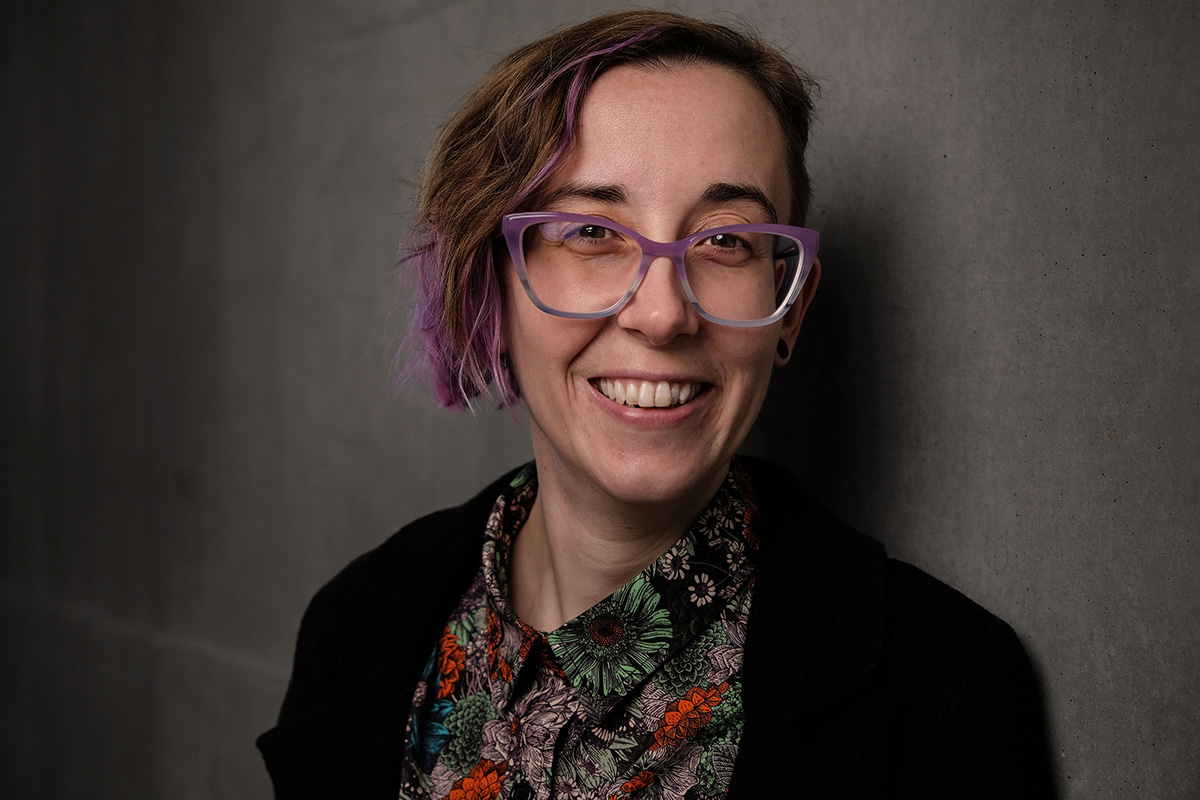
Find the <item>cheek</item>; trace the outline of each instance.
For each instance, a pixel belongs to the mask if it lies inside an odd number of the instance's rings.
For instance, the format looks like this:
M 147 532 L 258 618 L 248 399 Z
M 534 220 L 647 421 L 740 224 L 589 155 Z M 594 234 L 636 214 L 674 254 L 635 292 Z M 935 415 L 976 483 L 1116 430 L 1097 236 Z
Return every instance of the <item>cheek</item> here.
M 747 381 L 756 385 L 760 383 L 764 384 L 768 382 L 771 376 L 779 333 L 774 326 L 764 329 L 744 329 L 740 331 L 748 335 L 738 338 L 728 351 L 731 363 L 739 364 L 746 377 Z
M 530 386 L 535 382 L 542 384 L 569 379 L 568 371 L 571 364 L 578 355 L 595 337 L 604 322 L 562 319 L 538 310 L 523 294 L 519 296 L 509 295 L 515 302 L 506 302 L 502 328 L 502 342 L 519 380 L 523 385 Z
M 738 380 L 740 386 L 741 400 L 739 404 L 743 412 L 755 416 L 766 394 L 773 371 L 775 350 L 778 334 L 773 331 L 754 331 L 753 335 L 747 336 L 736 341 L 726 350 L 727 364 L 737 364 Z

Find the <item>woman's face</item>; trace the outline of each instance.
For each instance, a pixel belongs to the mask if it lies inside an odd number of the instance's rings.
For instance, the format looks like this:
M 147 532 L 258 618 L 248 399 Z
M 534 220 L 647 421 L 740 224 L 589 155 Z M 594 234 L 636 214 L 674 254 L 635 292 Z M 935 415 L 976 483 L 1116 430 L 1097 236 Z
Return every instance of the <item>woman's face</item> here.
M 687 301 L 670 259 L 654 261 L 633 299 L 615 316 L 598 320 L 569 320 L 542 312 L 527 299 L 511 264 L 507 265 L 503 342 L 514 368 L 519 389 L 531 416 L 534 451 L 542 480 L 552 479 L 569 492 L 595 492 L 630 505 L 669 503 L 697 509 L 716 491 L 733 454 L 744 439 L 763 402 L 780 337 L 791 347 L 817 280 L 817 267 L 792 311 L 781 322 L 758 328 L 733 328 L 702 320 Z M 702 64 L 663 70 L 622 65 L 599 76 L 583 102 L 573 151 L 547 187 L 548 202 L 537 210 L 574 212 L 610 219 L 664 243 L 723 224 L 788 222 L 790 195 L 783 136 L 771 106 L 747 80 L 727 68 Z M 687 403 L 645 408 L 620 404 L 607 395 L 615 382 L 653 396 L 661 383 L 698 390 Z

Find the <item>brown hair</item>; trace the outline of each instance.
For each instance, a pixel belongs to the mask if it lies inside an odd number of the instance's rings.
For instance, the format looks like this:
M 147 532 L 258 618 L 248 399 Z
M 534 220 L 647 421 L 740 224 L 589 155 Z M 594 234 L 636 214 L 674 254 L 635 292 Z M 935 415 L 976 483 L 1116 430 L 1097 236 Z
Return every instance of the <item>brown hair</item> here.
M 578 108 L 596 76 L 617 65 L 642 64 L 661 67 L 703 62 L 731 68 L 759 89 L 776 113 L 787 147 L 793 224 L 804 224 L 812 193 L 804 158 L 813 110 L 814 83 L 778 51 L 752 35 L 729 27 L 667 12 L 639 10 L 601 16 L 551 34 L 513 52 L 488 73 L 446 125 L 428 160 L 410 257 L 416 264 L 419 280 L 414 332 L 419 334 L 424 356 L 432 368 L 435 394 L 443 406 L 465 408 L 495 381 L 502 404 L 515 402 L 518 393 L 499 353 L 502 300 L 501 282 L 495 267 L 495 237 L 502 215 L 520 210 L 535 210 L 539 192 L 564 159 L 574 139 Z

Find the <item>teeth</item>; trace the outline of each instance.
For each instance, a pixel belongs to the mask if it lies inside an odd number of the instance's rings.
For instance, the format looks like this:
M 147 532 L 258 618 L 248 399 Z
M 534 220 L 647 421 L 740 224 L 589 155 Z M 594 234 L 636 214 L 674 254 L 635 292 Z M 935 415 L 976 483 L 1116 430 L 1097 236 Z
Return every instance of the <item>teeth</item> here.
M 616 403 L 630 406 L 646 408 L 664 408 L 684 404 L 696 396 L 700 388 L 699 383 L 680 383 L 664 381 L 654 382 L 629 379 L 617 379 L 601 378 L 597 383 L 601 392 Z
M 656 384 L 654 396 L 654 403 L 656 407 L 667 407 L 673 404 L 671 395 L 670 386 L 667 382 L 663 381 Z
M 644 408 L 651 407 L 655 405 L 654 399 L 655 395 L 655 385 L 649 382 L 642 382 L 640 388 L 638 395 L 637 404 Z

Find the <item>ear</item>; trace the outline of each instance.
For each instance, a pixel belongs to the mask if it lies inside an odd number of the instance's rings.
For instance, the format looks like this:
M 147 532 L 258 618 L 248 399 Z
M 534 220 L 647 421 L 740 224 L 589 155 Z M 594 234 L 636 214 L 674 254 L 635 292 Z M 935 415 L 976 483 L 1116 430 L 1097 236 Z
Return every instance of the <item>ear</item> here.
M 821 274 L 821 266 L 819 258 L 815 258 L 809 273 L 795 303 L 784 317 L 780 337 L 787 345 L 789 355 L 785 358 L 775 354 L 775 366 L 782 366 L 790 360 L 805 314 L 815 295 Z

